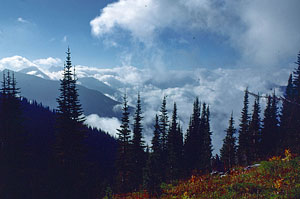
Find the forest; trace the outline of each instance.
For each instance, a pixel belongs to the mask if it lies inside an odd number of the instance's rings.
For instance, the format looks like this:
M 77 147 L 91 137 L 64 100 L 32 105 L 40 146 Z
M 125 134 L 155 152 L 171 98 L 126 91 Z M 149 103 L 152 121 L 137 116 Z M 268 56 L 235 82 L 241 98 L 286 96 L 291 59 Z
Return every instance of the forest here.
M 286 149 L 295 156 L 300 153 L 300 52 L 297 57 L 295 70 L 291 73 L 286 85 L 284 96 L 279 96 L 274 92 L 270 95 L 252 94 L 247 87 L 244 92 L 243 107 L 239 121 L 234 121 L 233 112 L 228 120 L 228 128 L 224 129 L 226 133 L 220 152 L 213 157 L 212 132 L 209 121 L 214 120 L 210 113 L 210 105 L 196 97 L 194 101 L 188 127 L 185 132 L 179 122 L 176 103 L 173 104 L 173 109 L 170 116 L 167 109 L 168 97 L 164 96 L 160 107 L 154 119 L 151 145 L 147 146 L 143 133 L 143 109 L 140 94 L 137 93 L 135 110 L 130 110 L 125 92 L 123 100 L 121 124 L 116 138 L 99 129 L 91 128 L 84 124 L 85 119 L 78 94 L 76 70 L 71 61 L 71 53 L 68 47 L 64 68 L 63 77 L 60 81 L 60 94 L 57 98 L 57 107 L 54 111 L 40 103 L 22 97 L 22 88 L 19 88 L 13 71 L 5 70 L 1 87 L 0 98 L 0 199 L 29 198 L 84 198 L 88 199 L 111 198 L 116 194 L 121 196 L 127 193 L 145 191 L 148 198 L 159 198 L 163 196 L 162 185 L 176 183 L 181 180 L 186 180 L 194 176 L 203 176 L 216 172 L 232 172 L 234 168 L 240 166 L 245 167 L 276 156 L 283 156 Z M 253 107 L 249 107 L 249 95 L 255 97 Z M 261 108 L 262 98 L 266 103 L 265 110 Z M 130 121 L 130 115 L 133 115 L 133 121 Z M 296 178 L 296 183 L 300 183 Z

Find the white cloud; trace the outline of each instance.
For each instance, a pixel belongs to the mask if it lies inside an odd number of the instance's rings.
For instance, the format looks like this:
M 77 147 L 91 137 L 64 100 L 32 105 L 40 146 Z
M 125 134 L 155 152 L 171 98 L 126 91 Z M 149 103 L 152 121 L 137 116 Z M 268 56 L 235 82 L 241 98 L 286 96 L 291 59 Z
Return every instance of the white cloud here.
M 34 64 L 35 62 L 35 64 L 44 66 L 48 67 L 60 65 L 62 64 L 62 60 L 58 58 L 48 57 L 49 58 L 42 59 L 38 59 L 33 61 Z
M 226 0 L 222 1 L 208 0 L 120 0 L 107 6 L 101 10 L 101 14 L 90 21 L 92 35 L 99 37 L 106 35 L 112 34 L 120 28 L 129 32 L 132 36 L 132 38 L 151 46 L 162 31 L 166 29 L 170 29 L 176 31 L 180 31 L 184 30 L 194 34 L 200 34 L 204 31 L 218 34 L 224 37 L 226 42 L 241 53 L 243 63 L 253 64 L 263 66 L 276 64 L 279 61 L 291 58 L 299 50 L 300 42 L 300 28 L 299 23 L 300 13 L 298 9 L 300 6 L 300 1 L 296 0 L 290 0 L 286 1 L 278 0 L 271 1 L 265 0 L 248 0 L 244 1 Z
M 120 122 L 118 119 L 113 117 L 113 118 L 100 117 L 96 114 L 92 114 L 88 116 L 87 115 L 85 123 L 90 126 L 95 127 L 99 129 L 101 129 L 106 132 L 111 133 L 109 134 L 115 137 L 117 136 L 117 130 L 120 126 L 121 123 Z
M 220 68 L 211 70 L 202 68 L 191 71 L 187 70 L 178 71 L 174 70 L 163 71 L 158 71 L 151 69 L 141 69 L 131 66 L 126 66 L 104 69 L 79 65 L 76 70 L 79 77 L 93 77 L 122 92 L 127 92 L 129 99 L 129 104 L 135 107 L 137 93 L 140 92 L 142 101 L 142 106 L 144 118 L 143 122 L 145 130 L 145 136 L 149 144 L 151 139 L 154 116 L 158 113 L 163 96 L 167 95 L 168 103 L 167 105 L 170 115 L 175 101 L 177 103 L 179 119 L 185 130 L 187 127 L 189 118 L 192 111 L 192 104 L 197 95 L 201 102 L 205 102 L 210 105 L 211 115 L 211 123 L 213 134 L 213 145 L 216 153 L 220 149 L 225 133 L 224 131 L 227 127 L 230 114 L 233 110 L 237 128 L 243 101 L 243 90 L 248 86 L 251 92 L 270 93 L 271 89 L 286 85 L 289 74 L 293 69 L 294 65 L 276 70 L 271 72 L 255 68 L 225 69 Z M 0 59 L 0 70 L 6 68 L 13 70 L 19 70 L 31 66 L 35 66 L 46 74 L 52 79 L 58 80 L 62 76 L 62 71 L 50 71 L 49 68 L 40 66 L 41 63 L 50 64 L 60 60 L 54 58 L 40 59 L 33 62 L 25 58 L 18 56 L 11 57 Z M 120 127 L 120 122 L 115 118 L 103 118 L 93 114 L 87 117 L 87 124 L 97 127 L 116 135 L 116 129 Z M 113 96 L 121 102 L 122 97 L 120 92 Z M 116 106 L 115 109 L 120 109 L 120 106 Z M 252 104 L 253 98 L 249 98 Z M 279 90 L 276 93 L 281 94 Z
M 18 22 L 25 23 L 29 23 L 29 21 L 22 18 L 23 17 L 18 17 L 17 20 Z
M 18 71 L 24 69 L 24 68 L 33 67 L 34 65 L 34 67 L 38 66 L 34 63 L 23 57 L 16 55 L 17 56 L 8 57 L 0 59 L 0 70 L 7 69 Z

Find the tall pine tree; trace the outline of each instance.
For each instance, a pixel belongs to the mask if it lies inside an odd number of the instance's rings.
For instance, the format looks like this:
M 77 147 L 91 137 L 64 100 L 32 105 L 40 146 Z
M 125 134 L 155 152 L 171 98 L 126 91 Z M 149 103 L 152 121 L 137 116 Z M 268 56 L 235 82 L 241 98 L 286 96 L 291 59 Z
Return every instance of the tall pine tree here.
M 58 104 L 56 126 L 56 142 L 55 146 L 56 156 L 59 162 L 59 167 L 58 171 L 62 177 L 62 180 L 56 184 L 60 197 L 67 197 L 78 198 L 82 197 L 83 192 L 84 176 L 83 177 L 84 170 L 83 161 L 85 150 L 84 143 L 85 133 L 83 129 L 83 123 L 85 119 L 82 113 L 82 109 L 78 97 L 78 92 L 76 83 L 77 81 L 75 71 L 75 66 L 72 66 L 70 49 L 68 47 L 66 61 L 64 68 L 63 78 L 60 81 L 60 94 L 57 100 Z
M 132 181 L 134 190 L 138 190 L 140 185 L 142 185 L 143 181 L 143 169 L 145 166 L 145 162 L 146 160 L 144 148 L 145 148 L 142 132 L 143 127 L 142 126 L 141 122 L 143 118 L 142 115 L 141 104 L 140 95 L 138 92 L 138 97 L 137 102 L 136 109 L 134 117 L 133 131 L 132 148 L 132 156 L 131 154 L 132 162 L 132 168 L 134 172 L 134 173 Z
M 16 85 L 17 83 L 15 78 L 14 73 L 8 70 L 4 70 L 3 75 L 2 86 L 0 96 L 0 165 L 0 176 L 1 174 L 0 184 L 2 184 L 2 187 L 0 191 L 0 198 L 21 198 L 25 196 L 28 188 L 28 183 L 26 177 L 25 163 L 27 150 L 26 145 L 27 138 L 25 132 L 23 128 L 23 120 L 24 120 L 22 112 L 21 103 L 19 95 L 19 89 Z
M 280 144 L 280 151 L 285 151 L 283 150 L 289 148 L 289 143 L 291 143 L 293 138 L 292 137 L 291 132 L 293 129 L 292 123 L 293 119 L 292 114 L 293 116 L 294 109 L 294 105 L 293 103 L 295 94 L 294 93 L 293 77 L 292 74 L 290 74 L 284 96 L 284 100 L 283 100 L 281 113 L 280 124 L 280 136 L 279 140 Z
M 117 137 L 119 144 L 118 153 L 116 163 L 117 174 L 116 183 L 117 188 L 119 193 L 126 193 L 131 191 L 132 189 L 132 167 L 130 154 L 130 136 L 131 138 L 130 131 L 131 133 L 129 126 L 129 114 L 127 98 L 126 94 L 125 93 L 123 100 L 123 108 L 122 119 L 120 129 L 116 129 L 118 130 L 118 139 Z
M 196 98 L 193 105 L 193 111 L 185 137 L 184 146 L 184 157 L 185 169 L 186 173 L 188 176 L 192 174 L 192 172 L 198 169 L 199 162 L 201 161 L 201 151 L 200 144 L 201 146 L 200 129 L 200 105 L 199 101 L 197 96 Z
M 278 133 L 278 121 L 277 116 L 278 118 L 277 102 L 276 97 L 274 92 L 273 97 L 269 96 L 268 95 L 266 110 L 265 108 L 263 123 L 262 133 L 261 146 L 261 154 L 263 158 L 268 158 L 272 156 L 274 156 L 277 151 L 280 144 L 279 141 L 280 138 Z
M 183 149 L 182 142 L 182 136 L 180 128 L 177 119 L 178 121 L 177 114 L 177 107 L 175 102 L 174 105 L 172 117 L 172 118 L 167 139 L 167 152 L 168 156 L 167 169 L 168 180 L 172 181 L 179 178 L 181 173 L 182 153 L 182 147 Z
M 151 152 L 149 158 L 147 162 L 145 177 L 144 184 L 147 189 L 150 193 L 156 193 L 156 195 L 159 195 L 160 189 L 160 185 L 163 179 L 162 180 L 163 172 L 162 168 L 164 163 L 166 162 L 162 162 L 162 156 L 161 137 L 161 133 L 159 123 L 159 119 L 157 115 L 155 117 L 154 133 L 151 143 L 152 141 Z
M 160 109 L 159 122 L 160 129 L 161 135 L 161 145 L 162 149 L 161 156 L 161 161 L 166 163 L 167 161 L 167 137 L 169 124 L 167 107 L 166 106 L 166 96 L 164 96 L 162 104 Z M 162 178 L 164 182 L 166 179 L 166 165 L 162 165 L 161 171 L 162 169 L 163 173 L 162 171 Z
M 248 158 L 249 163 L 251 163 L 259 158 L 260 153 L 259 150 L 260 143 L 259 143 L 261 139 L 261 127 L 260 110 L 259 97 L 257 97 L 254 102 L 252 115 L 251 120 L 249 124 L 249 141 Z
M 231 169 L 236 163 L 236 140 L 235 136 L 236 130 L 234 126 L 234 124 L 233 113 L 232 113 L 229 121 L 229 125 L 226 131 L 226 136 L 223 141 L 223 145 L 220 151 L 221 159 L 224 165 L 224 169 L 227 170 Z
M 247 165 L 249 162 L 248 158 L 249 154 L 249 147 L 250 149 L 249 142 L 249 137 L 250 139 L 249 132 L 249 119 L 248 106 L 249 102 L 248 95 L 248 88 L 246 88 L 244 98 L 244 106 L 242 110 L 240 123 L 239 128 L 238 148 L 237 152 L 238 162 L 241 165 Z

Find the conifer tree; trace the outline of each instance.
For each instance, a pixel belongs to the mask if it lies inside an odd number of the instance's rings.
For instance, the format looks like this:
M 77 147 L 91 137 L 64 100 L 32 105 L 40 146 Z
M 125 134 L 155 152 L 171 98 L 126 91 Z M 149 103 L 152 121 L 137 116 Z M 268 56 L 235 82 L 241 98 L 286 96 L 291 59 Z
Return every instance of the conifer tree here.
M 168 160 L 167 165 L 168 165 L 167 169 L 168 175 L 168 180 L 172 181 L 179 178 L 180 176 L 181 167 L 182 155 L 182 137 L 180 127 L 177 121 L 177 107 L 175 102 L 174 104 L 173 112 L 172 117 L 172 119 L 167 139 L 167 144 Z
M 277 103 L 277 102 L 275 94 L 274 92 L 273 97 L 269 96 L 268 95 L 267 105 L 264 114 L 263 125 L 262 134 L 261 147 L 261 151 L 262 157 L 267 158 L 274 156 L 279 145 L 279 138 L 280 140 L 278 133 L 278 121 L 277 116 L 278 118 Z
M 1 174 L 0 184 L 2 184 L 2 188 L 0 191 L 0 198 L 21 198 L 27 189 L 25 165 L 27 148 L 25 147 L 27 139 L 25 132 L 23 129 L 23 116 L 19 94 L 19 88 L 15 85 L 17 84 L 13 71 L 12 73 L 8 70 L 3 71 L 3 78 L 1 91 L 0 98 L 0 163 L 0 176 Z
M 259 149 L 261 137 L 261 125 L 260 112 L 259 97 L 257 97 L 254 102 L 252 115 L 251 120 L 249 124 L 249 147 L 248 159 L 249 163 L 251 163 L 259 158 Z
M 204 172 L 210 172 L 211 170 L 211 165 L 212 151 L 211 136 L 212 132 L 210 130 L 210 115 L 209 106 L 206 107 L 206 103 L 203 103 L 202 108 L 201 118 L 200 123 L 200 128 L 201 136 L 200 134 L 201 142 L 200 146 L 201 148 L 201 161 L 199 166 L 200 167 L 198 168 Z
M 167 161 L 167 138 L 169 123 L 168 118 L 168 114 L 166 106 L 166 96 L 164 96 L 162 104 L 160 109 L 159 122 L 160 129 L 161 135 L 161 145 L 162 149 L 161 154 L 161 161 L 166 163 Z M 161 169 L 162 169 L 162 178 L 164 182 L 166 179 L 166 165 L 164 164 Z
M 292 141 L 292 137 L 290 134 L 293 129 L 292 126 L 292 120 L 293 122 L 292 114 L 294 111 L 294 104 L 292 103 L 294 100 L 294 91 L 293 78 L 292 74 L 290 74 L 284 96 L 284 99 L 282 104 L 282 108 L 280 122 L 280 136 L 279 140 L 280 144 L 280 151 L 285 151 L 283 150 L 289 148 L 289 143 L 293 142 Z
M 289 135 L 290 137 L 290 141 L 289 145 L 293 153 L 300 153 L 300 144 L 299 146 L 300 140 L 300 93 L 300 52 L 298 53 L 297 62 L 296 60 L 297 67 L 293 73 L 293 80 L 294 96 L 293 103 L 294 101 L 293 108 L 291 118 L 292 119 L 290 131 Z
M 117 138 L 119 143 L 117 159 L 116 161 L 117 177 L 116 181 L 117 185 L 118 192 L 122 193 L 126 193 L 131 191 L 132 187 L 131 182 L 132 184 L 132 167 L 130 153 L 130 136 L 131 138 L 130 131 L 131 133 L 129 126 L 129 112 L 127 103 L 127 97 L 125 93 L 123 100 L 122 117 L 122 119 L 120 129 L 117 129 L 118 133 L 118 138 Z
M 79 187 L 83 188 L 84 179 L 84 168 L 83 164 L 84 152 L 84 146 L 83 142 L 85 137 L 85 133 L 83 130 L 83 123 L 85 119 L 82 114 L 82 109 L 78 97 L 78 92 L 76 84 L 77 81 L 75 71 L 75 66 L 72 66 L 70 53 L 70 49 L 68 47 L 66 61 L 64 68 L 63 78 L 60 81 L 60 94 L 57 100 L 58 103 L 56 125 L 56 136 L 55 151 L 56 157 L 59 163 L 58 165 L 58 171 L 62 177 L 61 181 L 56 184 L 56 185 L 60 191 L 60 197 L 70 197 L 74 198 L 78 197 L 82 197 L 83 190 L 77 188 Z
M 194 102 L 193 107 L 193 111 L 192 115 L 190 119 L 189 126 L 186 133 L 184 144 L 184 157 L 185 169 L 188 176 L 195 170 L 198 169 L 198 165 L 201 160 L 201 150 L 200 146 L 201 142 L 200 133 L 200 104 L 197 96 Z
M 160 111 L 159 119 L 159 123 L 161 132 L 161 137 L 162 151 L 165 152 L 166 152 L 167 146 L 167 136 L 169 123 L 168 118 L 168 114 L 166 106 L 166 96 L 164 96 Z
M 134 172 L 133 178 L 132 180 L 133 184 L 133 188 L 138 191 L 139 186 L 142 185 L 143 181 L 143 168 L 145 167 L 145 163 L 146 159 L 144 149 L 145 147 L 142 132 L 142 126 L 141 122 L 143 118 L 141 114 L 142 114 L 141 105 L 140 95 L 138 92 L 138 96 L 136 108 L 134 119 L 133 129 L 132 150 L 132 168 Z
M 155 118 L 154 133 L 154 135 L 151 142 L 152 142 L 151 151 L 149 158 L 147 162 L 144 185 L 150 193 L 159 193 L 160 189 L 160 185 L 163 179 L 162 178 L 163 173 L 162 168 L 161 170 L 163 164 L 165 164 L 162 160 L 161 156 L 162 154 L 161 139 L 161 135 L 158 116 L 156 114 Z
M 233 113 L 232 113 L 229 121 L 229 125 L 226 131 L 226 136 L 223 141 L 223 145 L 220 151 L 221 159 L 224 165 L 224 169 L 227 170 L 231 169 L 236 163 L 236 140 L 235 136 L 236 130 L 234 126 L 234 124 Z
M 237 152 L 238 162 L 241 165 L 247 165 L 249 162 L 248 158 L 249 154 L 249 137 L 250 139 L 249 132 L 249 123 L 248 104 L 249 104 L 248 97 L 248 88 L 246 88 L 244 98 L 244 106 L 242 110 L 240 123 L 239 128 L 238 148 Z

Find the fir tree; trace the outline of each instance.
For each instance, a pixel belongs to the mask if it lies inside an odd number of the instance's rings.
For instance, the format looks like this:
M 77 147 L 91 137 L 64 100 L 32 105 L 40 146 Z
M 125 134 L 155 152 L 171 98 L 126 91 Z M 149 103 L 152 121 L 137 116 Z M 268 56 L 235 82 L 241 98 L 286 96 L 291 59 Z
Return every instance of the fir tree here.
M 236 130 L 234 126 L 234 124 L 233 113 L 232 113 L 229 121 L 229 125 L 226 131 L 226 136 L 223 141 L 223 145 L 220 151 L 221 159 L 224 165 L 224 169 L 227 170 L 231 169 L 236 163 L 236 140 L 235 136 Z
M 253 109 L 253 111 L 251 119 L 249 126 L 249 142 L 248 159 L 249 163 L 251 163 L 259 158 L 260 153 L 259 150 L 260 143 L 259 143 L 261 139 L 261 125 L 260 112 L 259 97 L 257 97 L 254 102 Z
M 261 151 L 262 157 L 267 158 L 274 156 L 279 145 L 279 139 L 280 139 L 278 135 L 278 122 L 277 115 L 278 117 L 277 108 L 277 102 L 275 94 L 273 94 L 273 97 L 269 96 L 268 95 L 267 105 L 264 114 L 263 125 L 262 134 L 261 147 Z
M 210 130 L 210 115 L 209 106 L 206 107 L 206 103 L 203 103 L 202 108 L 201 118 L 200 123 L 200 128 L 201 136 L 200 134 L 201 142 L 200 146 L 201 150 L 201 160 L 199 168 L 201 170 L 204 172 L 210 172 L 211 170 L 211 165 L 212 151 L 211 136 L 212 132 Z
M 3 186 L 0 192 L 0 198 L 21 198 L 25 194 L 27 187 L 28 183 L 26 177 L 26 154 L 28 151 L 26 147 L 26 141 L 28 141 L 24 130 L 23 129 L 23 112 L 21 106 L 21 101 L 19 95 L 19 88 L 15 85 L 17 84 L 13 71 L 12 73 L 8 70 L 3 71 L 3 78 L 1 91 L 0 98 L 0 130 L 0 172 L 1 178 L 0 182 Z M 7 73 L 5 76 L 5 72 Z
M 291 131 L 293 130 L 292 123 L 293 119 L 292 115 L 294 111 L 294 103 L 293 105 L 294 97 L 294 91 L 293 78 L 292 74 L 290 74 L 284 96 L 284 99 L 282 105 L 282 109 L 280 121 L 281 121 L 280 126 L 280 136 L 279 134 L 280 149 L 278 150 L 284 151 L 284 149 L 289 148 L 289 143 L 293 142 L 292 141 Z
M 289 134 L 290 138 L 289 145 L 291 149 L 294 153 L 300 153 L 300 144 L 299 146 L 300 140 L 300 113 L 299 115 L 300 109 L 300 51 L 298 54 L 296 65 L 297 63 L 297 67 L 294 72 L 293 84 L 294 92 L 293 100 L 294 104 L 293 105 L 293 109 L 291 115 L 292 122 L 291 123 L 291 128 Z
M 166 163 L 167 161 L 167 138 L 169 123 L 168 118 L 168 114 L 166 106 L 166 96 L 164 96 L 162 104 L 160 109 L 159 122 L 160 129 L 161 135 L 161 145 L 162 149 L 161 156 L 162 160 L 161 161 Z M 164 182 L 166 179 L 166 165 L 162 165 L 162 178 Z
M 238 148 L 237 152 L 238 162 L 240 165 L 247 165 L 249 162 L 248 158 L 249 154 L 249 147 L 250 149 L 249 142 L 249 137 L 250 139 L 249 132 L 249 123 L 248 104 L 249 104 L 248 97 L 248 87 L 245 91 L 244 100 L 244 106 L 242 110 L 240 123 L 238 143 Z
M 172 119 L 167 139 L 167 143 L 168 161 L 168 168 L 167 166 L 168 178 L 171 182 L 172 181 L 179 178 L 180 176 L 181 167 L 182 155 L 182 136 L 180 127 L 177 121 L 177 107 L 175 102 L 174 105 L 172 117 Z
M 193 106 L 193 111 L 192 115 L 190 119 L 189 126 L 186 133 L 184 145 L 184 157 L 185 169 L 188 176 L 195 170 L 198 169 L 198 165 L 201 160 L 201 150 L 200 146 L 201 142 L 200 133 L 200 104 L 198 98 L 196 98 L 194 103 Z
M 125 93 L 123 100 L 124 99 L 122 118 L 120 129 L 116 129 L 118 130 L 118 139 L 119 145 L 118 154 L 116 162 L 117 176 L 117 186 L 118 192 L 123 193 L 130 192 L 132 188 L 131 184 L 132 182 L 132 169 L 130 153 L 130 131 L 131 133 L 129 126 L 129 112 L 127 102 L 127 97 Z
M 82 164 L 84 156 L 84 146 L 83 142 L 85 137 L 85 133 L 83 130 L 83 126 L 84 118 L 82 114 L 82 110 L 81 105 L 78 99 L 78 92 L 76 82 L 77 81 L 74 67 L 71 63 L 70 49 L 68 48 L 67 52 L 66 63 L 64 66 L 64 70 L 63 77 L 60 81 L 60 94 L 57 100 L 58 104 L 56 126 L 56 141 L 55 148 L 57 160 L 59 161 L 58 172 L 61 172 L 62 180 L 56 185 L 60 191 L 60 197 L 82 197 L 83 190 L 74 187 L 79 187 L 83 188 L 84 179 L 83 178 L 84 169 Z M 59 188 L 64 187 L 63 190 Z M 70 184 L 67 186 L 64 184 Z
M 165 164 L 162 160 L 161 156 L 162 154 L 161 139 L 161 135 L 158 116 L 156 114 L 155 118 L 154 133 L 154 135 L 151 142 L 152 142 L 151 151 L 146 167 L 145 179 L 144 184 L 147 189 L 150 193 L 154 193 L 159 194 L 160 189 L 160 185 L 163 179 L 162 178 L 163 172 L 161 168 L 162 168 L 163 164 Z
M 144 148 L 145 148 L 142 133 L 142 126 L 141 122 L 143 118 L 141 114 L 142 114 L 141 105 L 140 94 L 138 94 L 138 96 L 135 114 L 134 119 L 133 129 L 132 150 L 132 168 L 134 172 L 133 181 L 132 179 L 134 190 L 138 190 L 139 186 L 142 185 L 143 181 L 143 169 L 145 166 L 145 160 L 146 162 Z

